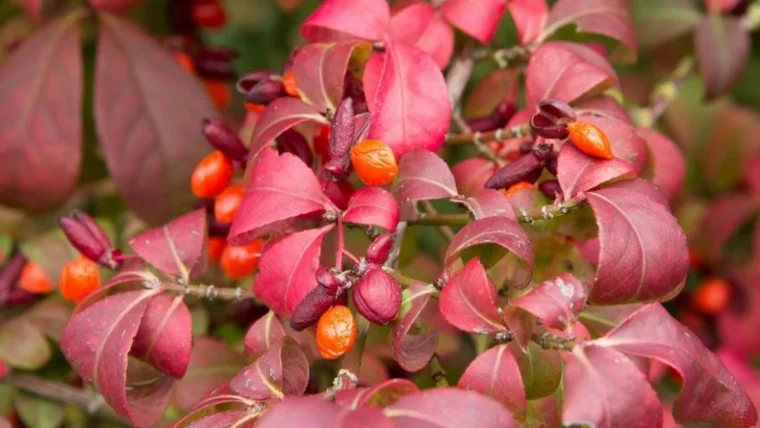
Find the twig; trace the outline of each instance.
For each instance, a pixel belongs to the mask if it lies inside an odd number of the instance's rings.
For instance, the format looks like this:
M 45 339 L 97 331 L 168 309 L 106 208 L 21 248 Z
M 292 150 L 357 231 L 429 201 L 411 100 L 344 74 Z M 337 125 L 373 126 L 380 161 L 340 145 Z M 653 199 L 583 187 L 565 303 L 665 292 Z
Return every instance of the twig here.
M 465 132 L 457 134 L 449 134 L 446 138 L 446 143 L 455 145 L 458 144 L 471 144 L 477 141 L 503 141 L 509 139 L 517 138 L 526 136 L 530 134 L 530 127 L 528 123 L 502 128 L 492 131 L 483 133 L 479 132 Z
M 389 274 L 404 288 L 409 287 L 415 284 L 422 284 L 426 282 L 419 280 L 402 274 L 398 271 L 387 267 L 383 267 L 383 270 Z
M 638 126 L 650 128 L 656 124 L 659 119 L 668 107 L 679 95 L 684 83 L 695 70 L 695 61 L 693 57 L 685 56 L 679 63 L 673 72 L 664 80 L 658 84 L 653 91 L 650 102 L 650 106 L 636 108 L 632 110 L 631 115 L 634 121 Z
M 396 230 L 393 234 L 393 245 L 389 257 L 383 266 L 393 269 L 398 269 L 398 262 L 405 231 L 409 224 L 405 221 L 401 221 L 397 226 Z
M 507 68 L 522 64 L 524 64 L 528 59 L 530 55 L 530 51 L 526 47 L 519 45 L 493 50 L 486 48 L 475 51 L 472 56 L 474 60 L 478 61 L 489 60 L 493 60 L 501 68 Z
M 453 241 L 454 234 L 450 227 L 441 225 L 438 228 L 446 240 L 449 242 Z M 425 211 L 426 215 L 438 215 L 438 213 L 432 205 L 430 201 L 423 201 L 422 203 L 424 211 Z
M 585 200 L 581 199 L 571 199 L 566 201 L 550 205 L 546 205 L 535 211 L 521 211 L 518 215 L 518 222 L 532 224 L 540 220 L 550 220 L 567 214 L 575 210 L 582 208 L 585 204 Z M 410 225 L 430 225 L 439 226 L 443 225 L 452 226 L 465 226 L 471 219 L 469 214 L 437 214 L 433 215 L 423 214 L 418 218 L 409 222 Z
M 255 295 L 252 291 L 244 289 L 240 287 L 232 288 L 218 288 L 213 285 L 194 285 L 164 282 L 163 285 L 167 291 L 211 300 L 217 299 L 222 300 L 233 300 L 254 299 Z
M 410 225 L 424 225 L 447 226 L 465 226 L 471 219 L 469 214 L 422 214 L 416 219 L 409 222 Z

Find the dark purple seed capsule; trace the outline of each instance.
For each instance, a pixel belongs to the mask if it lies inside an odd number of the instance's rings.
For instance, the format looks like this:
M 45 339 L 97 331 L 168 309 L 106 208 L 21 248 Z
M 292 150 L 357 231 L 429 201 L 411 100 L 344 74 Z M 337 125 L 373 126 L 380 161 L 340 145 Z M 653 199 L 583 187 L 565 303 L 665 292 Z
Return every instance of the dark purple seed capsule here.
M 0 269 L 0 299 L 2 296 L 6 296 L 13 290 L 14 290 L 26 262 L 26 260 L 20 252 L 15 251 L 8 261 Z
M 236 78 L 236 73 L 230 61 L 204 57 L 197 55 L 193 58 L 193 63 L 196 72 L 201 78 L 219 80 L 230 81 Z
M 277 146 L 280 152 L 287 152 L 293 154 L 298 157 L 307 165 L 311 167 L 313 160 L 313 154 L 309 146 L 307 141 L 303 135 L 293 129 L 289 129 L 282 133 L 277 139 Z
M 315 278 L 318 284 L 336 294 L 341 287 L 341 283 L 339 279 L 328 269 L 322 266 L 320 266 L 315 273 Z
M 282 82 L 271 80 L 262 80 L 252 87 L 246 96 L 246 101 L 253 104 L 264 105 L 268 105 L 277 98 L 286 95 Z
M 481 117 L 473 119 L 468 120 L 467 123 L 468 127 L 474 132 L 485 132 L 493 130 L 499 128 L 499 124 L 498 119 L 496 119 L 490 115 L 489 116 Z
M 202 132 L 211 145 L 223 153 L 228 157 L 234 160 L 240 161 L 248 154 L 248 150 L 236 133 L 231 130 L 222 120 L 216 119 L 204 119 L 202 123 Z
M 105 246 L 84 225 L 76 220 L 72 217 L 60 217 L 59 224 L 71 245 L 81 254 L 90 260 L 99 261 L 104 255 L 109 248 Z
M 366 254 L 366 258 L 368 262 L 378 265 L 381 265 L 385 263 L 389 256 L 393 245 L 393 238 L 391 234 L 385 234 L 376 238 L 368 248 Z
M 562 119 L 566 119 L 575 120 L 576 117 L 575 112 L 571 106 L 564 102 L 552 99 L 547 99 L 539 102 L 538 106 L 540 111 L 557 120 Z
M 345 98 L 338 107 L 333 120 L 328 145 L 328 152 L 330 160 L 347 156 L 350 149 L 354 142 L 355 118 L 353 108 L 353 102 L 351 98 Z
M 547 198 L 554 199 L 557 195 L 561 193 L 561 188 L 559 184 L 558 180 L 554 179 L 552 180 L 548 180 L 544 181 L 539 184 L 539 189 Z
M 293 312 L 290 321 L 290 325 L 294 330 L 299 331 L 303 330 L 317 323 L 319 319 L 331 306 L 335 304 L 336 298 L 336 294 L 324 287 L 318 286 L 309 292 L 297 306 Z
M 237 81 L 236 86 L 237 91 L 243 95 L 247 95 L 252 88 L 261 81 L 269 79 L 273 74 L 271 71 L 263 70 L 256 71 L 250 72 L 244 75 Z
M 557 175 L 558 159 L 558 154 L 556 151 L 552 151 L 547 153 L 545 161 L 546 163 L 546 169 L 552 174 L 556 176 Z
M 339 179 L 347 176 L 351 169 L 349 156 L 345 156 L 341 158 L 336 158 L 332 159 L 326 163 L 323 167 L 326 172 L 332 176 Z
M 531 117 L 530 124 L 533 133 L 544 138 L 553 139 L 563 139 L 567 138 L 568 134 L 567 126 L 564 124 L 554 124 L 549 117 L 541 113 L 536 113 Z
M 231 223 L 221 223 L 216 220 L 212 214 L 208 221 L 208 231 L 209 237 L 226 237 L 229 233 L 231 227 Z
M 104 247 L 109 248 L 112 246 L 110 237 L 107 234 L 93 218 L 84 212 L 77 210 L 73 210 L 70 215 L 77 221 L 88 229 L 89 231 Z
M 494 175 L 487 180 L 484 187 L 492 189 L 501 189 L 508 188 L 517 183 L 522 181 L 535 182 L 540 175 L 544 167 L 544 162 L 533 152 L 524 155 L 518 159 L 497 171 Z
M 379 324 L 386 324 L 395 318 L 399 311 L 401 303 L 401 291 L 397 282 L 387 273 L 381 269 L 373 269 L 368 272 L 356 283 L 352 289 L 353 300 L 358 312 L 372 323 Z
M 239 56 L 239 54 L 236 50 L 228 48 L 220 47 L 216 47 L 210 48 L 206 47 L 198 50 L 198 55 L 203 57 L 212 59 L 228 61 L 228 62 L 236 60 Z
M 507 124 L 517 111 L 515 104 L 511 102 L 507 101 L 502 101 L 493 111 L 490 116 L 495 120 L 497 124 L 497 128 L 501 128 L 507 125 Z

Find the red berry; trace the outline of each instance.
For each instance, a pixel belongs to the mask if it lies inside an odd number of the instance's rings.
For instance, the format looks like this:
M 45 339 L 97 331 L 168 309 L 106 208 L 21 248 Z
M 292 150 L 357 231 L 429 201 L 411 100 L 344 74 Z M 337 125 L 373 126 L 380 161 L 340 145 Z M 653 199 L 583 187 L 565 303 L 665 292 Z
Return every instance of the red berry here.
M 230 103 L 231 99 L 231 91 L 226 82 L 220 80 L 206 79 L 204 82 L 207 92 L 214 103 L 218 110 L 222 111 L 226 110 Z
M 313 141 L 314 151 L 322 158 L 323 162 L 327 161 L 329 158 L 329 137 L 331 129 L 331 125 L 320 125 L 315 132 Z
M 348 352 L 354 345 L 357 334 L 357 326 L 353 315 L 348 307 L 340 305 L 336 305 L 327 310 L 320 318 L 317 325 L 316 339 L 319 352 L 322 357 L 326 359 L 336 359 Z
M 219 29 L 225 25 L 227 19 L 225 10 L 218 0 L 193 0 L 192 5 L 192 14 L 193 20 L 197 26 L 209 29 Z
M 59 286 L 62 294 L 65 299 L 78 304 L 100 286 L 100 276 L 98 267 L 96 263 L 84 257 L 80 257 L 69 262 L 65 265 L 61 273 Z
M 222 256 L 224 250 L 226 246 L 226 239 L 222 237 L 210 237 L 207 244 L 207 252 L 210 260 L 215 262 L 219 262 Z
M 232 178 L 234 170 L 233 162 L 220 151 L 214 151 L 203 159 L 196 167 L 191 178 L 191 187 L 194 194 L 200 198 L 210 198 L 215 196 L 225 190 Z
M 214 214 L 217 221 L 224 224 L 232 223 L 238 208 L 242 202 L 245 191 L 244 187 L 239 184 L 231 185 L 216 197 L 214 205 Z
M 226 275 L 232 279 L 237 280 L 241 279 L 252 274 L 257 267 L 261 256 L 262 242 L 259 238 L 248 244 L 240 246 L 226 245 L 222 253 L 220 262 L 222 269 Z
M 351 147 L 350 152 L 351 161 L 354 168 L 362 181 L 369 186 L 381 186 L 389 183 L 394 179 L 398 172 L 398 168 L 394 154 L 390 147 L 380 140 L 371 140 L 367 139 Z
M 582 122 L 572 122 L 567 124 L 567 128 L 570 139 L 576 147 L 588 155 L 606 159 L 610 159 L 614 158 L 609 140 L 605 133 L 598 127 L 590 123 Z
M 726 281 L 719 278 L 709 278 L 702 282 L 696 291 L 692 296 L 692 304 L 695 309 L 706 314 L 716 314 L 724 310 L 730 302 L 731 294 L 731 285 Z
M 38 265 L 28 261 L 23 268 L 19 280 L 19 286 L 21 289 L 33 294 L 46 294 L 52 292 L 54 288 L 53 282 L 51 280 L 44 270 Z

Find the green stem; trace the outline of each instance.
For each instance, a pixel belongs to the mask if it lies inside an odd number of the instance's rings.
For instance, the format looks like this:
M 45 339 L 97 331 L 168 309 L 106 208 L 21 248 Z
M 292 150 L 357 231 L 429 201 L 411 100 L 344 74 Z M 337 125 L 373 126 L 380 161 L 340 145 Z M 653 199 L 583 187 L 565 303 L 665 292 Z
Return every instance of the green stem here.
M 423 225 L 446 226 L 465 226 L 470 220 L 469 214 L 423 214 L 415 220 L 409 221 L 409 225 Z
M 480 132 L 466 132 L 455 134 L 449 134 L 446 138 L 446 143 L 451 145 L 464 144 L 472 144 L 477 142 L 482 143 L 488 141 L 502 141 L 510 139 L 517 138 L 529 135 L 531 131 L 529 123 L 523 123 L 523 124 L 502 128 L 492 131 L 482 133 Z
M 167 291 L 211 300 L 233 300 L 254 299 L 255 295 L 252 291 L 238 287 L 236 288 L 218 288 L 213 285 L 185 285 L 177 283 L 171 283 L 165 282 L 163 285 Z
M 400 272 L 391 268 L 383 268 L 389 274 L 404 288 L 410 287 L 415 284 L 425 284 L 426 282 L 401 274 Z
M 446 372 L 443 367 L 441 363 L 440 358 L 438 354 L 434 354 L 430 362 L 430 366 L 433 380 L 437 387 L 448 387 L 449 383 L 446 376 Z

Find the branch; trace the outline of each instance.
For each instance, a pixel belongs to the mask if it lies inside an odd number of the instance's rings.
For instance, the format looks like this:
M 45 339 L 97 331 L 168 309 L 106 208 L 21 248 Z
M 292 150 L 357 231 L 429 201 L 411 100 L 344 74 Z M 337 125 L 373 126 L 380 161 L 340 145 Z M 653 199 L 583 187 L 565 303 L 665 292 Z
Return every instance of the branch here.
M 492 131 L 483 133 L 479 132 L 465 132 L 457 134 L 449 134 L 446 138 L 446 143 L 454 145 L 459 144 L 469 144 L 486 141 L 503 141 L 509 139 L 518 138 L 530 135 L 531 132 L 529 123 L 525 123 L 523 124 L 502 128 Z
M 240 287 L 232 288 L 218 288 L 213 285 L 188 285 L 176 283 L 172 283 L 164 282 L 163 285 L 167 291 L 210 300 L 218 299 L 221 300 L 234 300 L 239 301 L 245 299 L 254 299 L 256 295 L 251 291 Z
M 530 51 L 526 47 L 519 45 L 511 46 L 511 47 L 494 50 L 488 48 L 484 48 L 474 52 L 472 56 L 474 60 L 478 61 L 489 60 L 493 60 L 501 68 L 508 68 L 526 63 L 530 55 Z
M 459 110 L 458 106 L 464 91 L 469 80 L 475 63 L 469 54 L 469 49 L 464 49 L 462 52 L 452 63 L 447 74 L 446 81 L 452 106 L 455 112 Z
M 446 240 L 449 242 L 453 241 L 454 234 L 450 227 L 442 225 L 438 228 Z M 426 215 L 438 215 L 438 213 L 429 201 L 423 201 L 422 204 L 425 211 Z
M 539 210 L 531 211 L 521 211 L 518 215 L 518 222 L 532 224 L 540 220 L 551 220 L 555 218 L 560 217 L 585 206 L 585 200 L 579 199 L 572 199 L 555 204 L 542 206 Z M 422 214 L 417 219 L 409 221 L 409 225 L 430 225 L 439 226 L 443 225 L 452 226 L 464 226 L 472 220 L 469 214 L 436 214 L 434 215 Z

